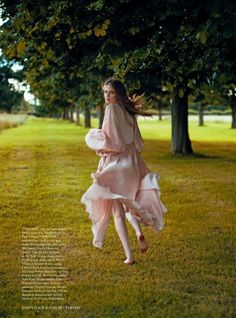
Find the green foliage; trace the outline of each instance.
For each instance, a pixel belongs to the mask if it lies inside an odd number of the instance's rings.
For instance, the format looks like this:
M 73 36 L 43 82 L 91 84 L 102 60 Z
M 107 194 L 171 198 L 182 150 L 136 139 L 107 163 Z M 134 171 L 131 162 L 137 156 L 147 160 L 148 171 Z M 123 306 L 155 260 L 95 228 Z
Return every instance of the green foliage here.
M 77 104 L 84 90 L 84 81 L 88 82 L 86 78 L 91 69 L 94 69 L 93 73 L 99 82 L 99 76 L 95 74 L 96 67 L 92 61 L 95 61 L 96 53 L 96 39 L 106 36 L 110 21 L 107 17 L 96 17 L 92 12 L 97 10 L 98 6 L 93 7 L 83 1 L 79 2 L 76 6 L 72 2 L 59 0 L 49 3 L 42 1 L 23 1 L 19 4 L 15 5 L 5 1 L 5 14 L 10 18 L 3 27 L 3 32 L 1 36 L 5 55 L 10 59 L 20 62 L 24 67 L 26 80 L 30 85 L 32 91 L 44 105 L 53 103 L 54 107 L 62 105 L 66 106 L 71 103 Z M 87 99 L 92 100 L 91 94 Z
M 6 60 L 4 60 L 1 56 L 0 59 L 0 111 L 11 112 L 13 108 L 18 106 L 23 99 L 23 93 L 16 90 L 14 86 L 14 85 L 9 83 L 9 79 L 13 79 L 18 80 L 22 78 L 22 74 L 21 71 L 17 72 L 15 72 L 11 69 L 11 65 L 7 64 Z
M 207 35 L 205 31 L 202 31 L 198 32 L 197 36 L 196 36 L 198 40 L 201 40 L 199 41 L 203 44 L 206 44 L 207 39 Z
M 87 94 L 86 103 L 90 104 L 98 95 L 95 91 L 101 89 L 94 83 L 99 83 L 106 77 L 113 75 L 125 81 L 132 91 L 142 91 L 148 95 L 158 93 L 164 84 L 171 93 L 174 88 L 178 90 L 181 97 L 187 86 L 192 93 L 204 83 L 212 84 L 219 79 L 223 81 L 228 78 L 228 69 L 235 78 L 235 62 L 232 53 L 235 47 L 235 2 L 230 0 L 220 1 L 159 1 L 143 1 L 137 4 L 136 0 L 129 0 L 110 3 L 101 0 L 93 1 L 79 1 L 59 0 L 49 2 L 32 0 L 25 0 L 17 4 L 4 0 L 5 14 L 9 19 L 2 27 L 1 40 L 4 53 L 9 59 L 20 62 L 24 67 L 26 78 L 31 87 L 33 93 L 43 102 L 54 103 L 60 99 L 60 104 L 78 103 L 84 94 Z

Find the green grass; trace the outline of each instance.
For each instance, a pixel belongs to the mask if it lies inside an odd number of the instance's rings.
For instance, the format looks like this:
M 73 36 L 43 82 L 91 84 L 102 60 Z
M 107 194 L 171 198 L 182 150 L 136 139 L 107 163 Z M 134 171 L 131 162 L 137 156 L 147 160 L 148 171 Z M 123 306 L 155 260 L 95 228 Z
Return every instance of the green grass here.
M 17 128 L 3 131 L 0 137 L 0 153 L 1 167 L 0 171 L 1 253 L 0 269 L 1 297 L 1 317 L 94 317 L 199 317 L 236 317 L 235 300 L 235 170 L 235 131 L 229 128 L 229 123 L 208 123 L 206 127 L 198 127 L 195 122 L 190 122 L 190 132 L 195 156 L 172 156 L 170 152 L 170 122 L 140 121 L 140 126 L 146 144 L 141 155 L 151 170 L 161 174 L 160 182 L 162 199 L 169 210 L 165 218 L 166 228 L 157 234 L 148 228 L 143 228 L 150 247 L 146 255 L 139 255 L 134 233 L 128 224 L 136 265 L 126 266 L 122 263 L 123 252 L 111 218 L 106 237 L 104 247 L 101 251 L 92 246 L 91 222 L 80 201 L 81 196 L 91 184 L 90 174 L 96 169 L 99 158 L 84 144 L 84 135 L 88 130 L 70 123 L 48 119 L 28 119 L 24 125 Z M 21 301 L 21 227 L 62 227 L 68 229 L 68 244 L 65 250 L 66 265 L 69 270 L 68 292 L 66 300 L 57 305 L 79 306 L 80 310 L 37 310 L 21 311 L 21 305 L 30 305 Z
M 199 127 L 196 119 L 190 121 L 189 133 L 191 140 L 196 141 L 222 142 L 226 141 L 227 142 L 232 141 L 236 142 L 236 132 L 234 132 L 230 129 L 231 123 L 218 120 L 212 121 L 208 121 L 206 117 L 205 122 L 205 126 Z M 171 138 L 170 119 L 165 117 L 161 122 L 155 119 L 150 119 L 146 118 L 148 119 L 143 119 L 139 120 L 145 137 L 149 139 L 160 139 L 165 140 Z

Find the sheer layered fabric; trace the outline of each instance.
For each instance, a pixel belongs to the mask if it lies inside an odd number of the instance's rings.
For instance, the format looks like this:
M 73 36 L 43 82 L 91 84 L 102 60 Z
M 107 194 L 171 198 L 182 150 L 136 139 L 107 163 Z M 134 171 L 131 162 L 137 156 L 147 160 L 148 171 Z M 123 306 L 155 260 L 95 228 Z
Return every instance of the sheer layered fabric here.
M 96 172 L 91 174 L 93 182 L 87 191 L 82 195 L 81 202 L 86 205 L 86 209 L 92 222 L 93 244 L 95 247 L 102 248 L 106 231 L 112 211 L 112 200 L 117 199 L 122 203 L 126 212 L 130 212 L 145 226 L 149 226 L 158 232 L 162 230 L 164 226 L 164 215 L 167 211 L 167 209 L 160 199 L 161 195 L 158 181 L 160 177 L 158 173 L 151 172 L 144 162 L 140 155 L 144 145 L 137 122 L 136 118 L 128 113 L 122 105 L 114 104 L 106 106 L 105 114 L 102 129 L 91 129 L 86 136 L 85 140 L 88 146 L 92 149 L 101 157 Z

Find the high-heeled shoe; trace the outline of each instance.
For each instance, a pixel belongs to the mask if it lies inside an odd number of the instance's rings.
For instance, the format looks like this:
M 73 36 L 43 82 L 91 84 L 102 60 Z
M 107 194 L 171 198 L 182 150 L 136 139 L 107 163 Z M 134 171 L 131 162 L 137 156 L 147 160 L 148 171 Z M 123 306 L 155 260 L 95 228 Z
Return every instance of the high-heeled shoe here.
M 139 249 L 141 253 L 145 253 L 147 251 L 148 247 L 148 245 L 143 234 L 139 236 L 138 239 L 138 243 Z

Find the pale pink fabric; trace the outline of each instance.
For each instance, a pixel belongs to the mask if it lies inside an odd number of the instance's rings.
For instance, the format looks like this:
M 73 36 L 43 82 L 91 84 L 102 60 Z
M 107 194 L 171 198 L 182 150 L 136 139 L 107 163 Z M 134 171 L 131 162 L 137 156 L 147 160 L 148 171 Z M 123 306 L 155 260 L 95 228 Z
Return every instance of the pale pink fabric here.
M 82 197 L 81 202 L 86 205 L 86 209 L 92 221 L 93 245 L 97 247 L 102 248 L 106 230 L 112 210 L 112 200 L 119 199 L 124 205 L 125 211 L 129 211 L 135 215 L 144 226 L 150 226 L 156 231 L 162 230 L 164 226 L 163 217 L 167 209 L 160 199 L 160 189 L 158 184 L 159 174 L 150 172 L 139 154 L 143 147 L 143 142 L 137 122 L 136 118 L 128 113 L 122 105 L 114 104 L 106 106 L 105 114 L 102 129 L 91 129 L 85 138 L 87 145 L 97 153 L 101 158 L 96 172 L 91 174 L 93 179 L 93 183 Z

